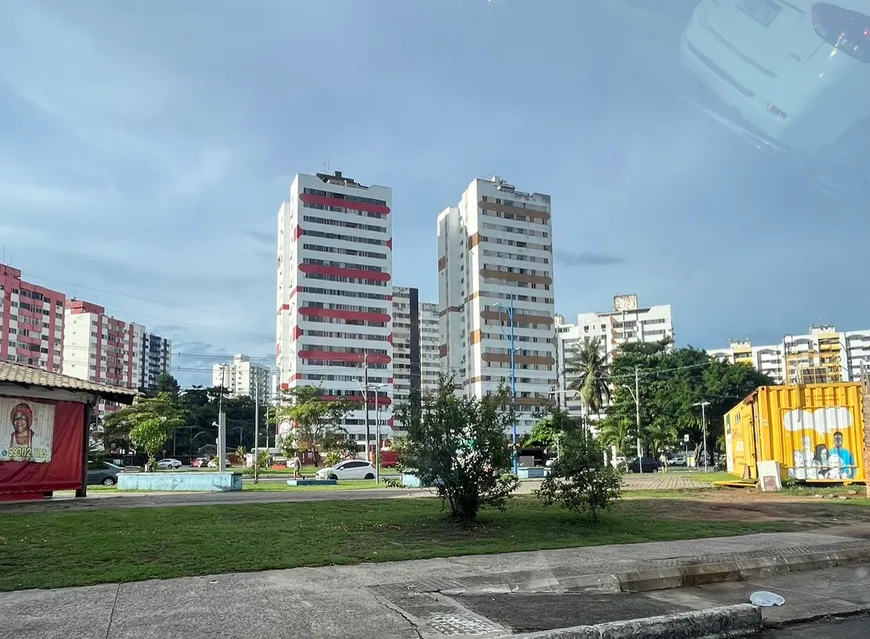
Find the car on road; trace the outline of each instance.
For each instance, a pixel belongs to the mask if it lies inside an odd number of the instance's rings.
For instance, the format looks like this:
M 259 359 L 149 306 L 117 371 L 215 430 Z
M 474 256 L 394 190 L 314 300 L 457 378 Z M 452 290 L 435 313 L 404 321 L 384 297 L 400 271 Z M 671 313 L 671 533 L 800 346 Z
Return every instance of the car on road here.
M 681 38 L 681 57 L 683 64 L 708 90 L 712 91 L 748 130 L 784 149 L 815 154 L 870 133 L 870 4 L 865 0 L 834 0 L 828 3 L 809 0 L 702 0 L 695 9 Z
M 194 460 L 191 465 L 195 468 L 203 468 L 207 467 L 209 460 L 207 457 L 199 457 Z
M 672 456 L 668 458 L 667 462 L 669 466 L 686 466 L 687 462 L 686 457 L 681 454 L 679 455 Z
M 180 468 L 183 465 L 181 461 L 171 458 L 165 458 L 167 459 L 162 459 L 157 462 L 157 468 L 160 469 L 172 469 L 172 470 Z
M 319 469 L 315 475 L 317 479 L 375 479 L 376 475 L 375 467 L 369 462 L 361 460 L 347 460 L 339 463 L 333 466 Z
M 641 466 L 642 463 L 642 472 L 647 473 L 658 472 L 660 468 L 660 463 L 654 458 L 645 456 L 641 458 L 642 462 L 639 463 L 637 457 L 633 458 L 628 462 L 627 467 L 628 471 L 634 473 L 640 472 Z
M 213 458 L 207 463 L 207 467 L 210 468 L 217 468 L 219 460 L 216 459 L 218 458 Z M 225 467 L 229 468 L 230 466 L 231 468 L 231 463 L 229 459 L 225 459 Z
M 87 485 L 96 485 L 113 486 L 117 484 L 117 477 L 118 473 L 123 472 L 123 468 L 112 463 L 100 461 L 94 461 L 88 463 L 87 476 Z

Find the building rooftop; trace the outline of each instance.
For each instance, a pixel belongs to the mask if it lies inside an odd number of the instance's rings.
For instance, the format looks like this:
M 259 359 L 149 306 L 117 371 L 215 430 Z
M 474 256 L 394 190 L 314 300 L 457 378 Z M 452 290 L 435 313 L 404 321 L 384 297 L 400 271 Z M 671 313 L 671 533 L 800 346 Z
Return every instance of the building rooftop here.
M 19 385 L 23 387 L 35 387 L 47 389 L 60 389 L 97 395 L 106 400 L 127 404 L 131 404 L 138 393 L 136 390 L 117 387 L 92 382 L 57 373 L 43 371 L 37 368 L 6 362 L 0 362 L 0 383 L 6 383 Z

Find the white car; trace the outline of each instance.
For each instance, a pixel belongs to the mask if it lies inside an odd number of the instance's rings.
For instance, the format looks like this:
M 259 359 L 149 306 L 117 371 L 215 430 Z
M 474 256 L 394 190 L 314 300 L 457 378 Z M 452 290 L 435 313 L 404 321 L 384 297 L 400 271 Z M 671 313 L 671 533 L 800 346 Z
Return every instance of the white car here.
M 827 3 L 808 0 L 701 0 L 682 35 L 681 56 L 684 66 L 732 110 L 738 113 L 750 132 L 786 150 L 814 153 L 827 149 L 842 139 L 849 140 L 870 130 L 870 6 L 867 0 L 833 0 Z
M 316 479 L 375 479 L 376 473 L 374 466 L 369 462 L 361 460 L 349 460 L 338 463 L 335 466 L 319 469 L 316 474 Z
M 166 459 L 162 459 L 157 462 L 157 469 L 177 469 L 182 466 L 182 462 L 176 459 L 168 458 Z

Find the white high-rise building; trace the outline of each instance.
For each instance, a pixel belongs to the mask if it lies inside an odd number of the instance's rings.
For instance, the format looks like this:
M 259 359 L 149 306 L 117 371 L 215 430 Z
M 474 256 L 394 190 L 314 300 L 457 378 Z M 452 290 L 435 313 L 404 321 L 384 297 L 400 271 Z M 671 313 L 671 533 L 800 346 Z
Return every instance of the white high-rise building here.
M 741 362 L 748 363 L 777 382 L 789 384 L 837 381 L 860 381 L 864 374 L 870 373 L 870 330 L 840 332 L 832 325 L 810 326 L 808 333 L 797 335 L 786 335 L 779 344 L 753 346 L 748 339 L 731 340 L 728 348 L 706 350 L 711 355 L 734 363 Z
M 639 307 L 637 294 L 614 296 L 613 310 L 601 313 L 590 312 L 577 314 L 577 324 L 567 324 L 561 316 L 556 317 L 556 329 L 558 340 L 558 372 L 560 404 L 573 414 L 581 414 L 581 404 L 577 393 L 569 389 L 577 376 L 568 372 L 572 367 L 572 358 L 578 347 L 582 345 L 586 338 L 598 339 L 600 353 L 607 363 L 612 362 L 613 355 L 620 345 L 633 342 L 648 343 L 673 338 L 674 332 L 670 305 Z
M 343 425 L 356 440 L 365 442 L 365 415 L 362 404 L 362 385 L 367 367 L 371 410 L 375 408 L 375 391 L 378 409 L 388 407 L 393 395 L 391 190 L 382 186 L 364 186 L 336 171 L 332 174 L 297 175 L 291 185 L 289 199 L 282 204 L 278 214 L 277 311 L 277 347 L 276 358 L 279 388 L 285 389 L 303 385 L 322 385 L 326 397 L 342 397 L 360 404 L 360 409 L 349 413 Z M 374 442 L 376 413 L 370 413 L 370 440 Z M 389 437 L 390 418 L 383 434 Z
M 437 391 L 441 369 L 439 350 L 440 343 L 438 303 L 424 302 L 420 304 L 419 316 L 420 320 L 420 354 L 421 392 L 432 392 Z
M 455 374 L 455 380 L 470 396 L 483 397 L 494 393 L 500 383 L 511 385 L 511 334 L 513 338 L 515 403 L 518 413 L 518 432 L 527 432 L 537 420 L 536 411 L 551 401 L 556 382 L 556 361 L 550 195 L 522 192 L 497 177 L 490 180 L 475 179 L 464 192 L 458 205 L 444 210 L 437 219 L 439 284 L 440 348 L 441 370 Z
M 270 394 L 271 384 L 271 372 L 269 367 L 251 362 L 248 356 L 241 354 L 236 354 L 231 363 L 221 364 L 214 364 L 212 368 L 212 387 L 222 387 L 226 390 L 229 397 L 258 396 L 261 403 L 265 403 Z
M 139 389 L 153 390 L 158 376 L 165 373 L 169 375 L 171 367 L 171 341 L 156 334 L 145 332 L 142 336 L 140 344 L 140 358 Z

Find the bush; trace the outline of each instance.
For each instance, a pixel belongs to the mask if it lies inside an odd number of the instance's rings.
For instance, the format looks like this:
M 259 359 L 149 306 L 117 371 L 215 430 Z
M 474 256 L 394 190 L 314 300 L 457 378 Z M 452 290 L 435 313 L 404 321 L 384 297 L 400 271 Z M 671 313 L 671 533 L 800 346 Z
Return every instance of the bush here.
M 580 427 L 565 433 L 562 438 L 559 457 L 551 468 L 551 473 L 543 482 L 537 494 L 546 506 L 557 503 L 581 516 L 588 516 L 593 522 L 598 520 L 599 513 L 607 508 L 620 497 L 621 480 L 619 472 L 605 463 L 603 453 L 597 442 Z
M 483 507 L 504 508 L 507 499 L 519 484 L 515 476 L 503 473 L 512 464 L 512 452 L 505 434 L 513 418 L 507 392 L 501 388 L 496 395 L 482 399 L 456 395 L 453 377 L 443 376 L 436 392 L 423 395 L 413 393 L 408 405 L 397 407 L 396 416 L 406 427 L 407 435 L 402 444 L 402 466 L 414 469 L 422 484 L 436 487 L 439 496 L 449 505 L 451 517 L 463 524 L 473 522 Z

